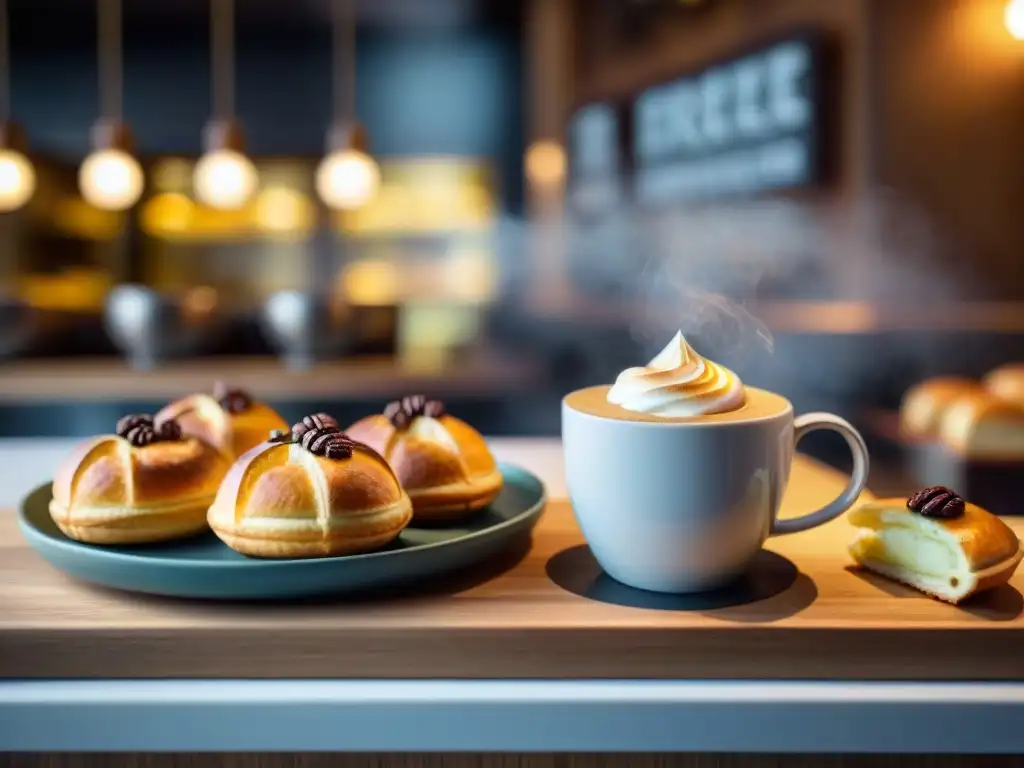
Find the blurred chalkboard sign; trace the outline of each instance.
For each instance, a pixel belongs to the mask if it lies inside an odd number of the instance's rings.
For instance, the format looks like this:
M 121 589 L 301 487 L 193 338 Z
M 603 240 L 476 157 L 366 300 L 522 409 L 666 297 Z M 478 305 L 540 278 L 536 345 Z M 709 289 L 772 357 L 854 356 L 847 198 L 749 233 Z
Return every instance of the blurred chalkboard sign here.
M 821 41 L 814 35 L 800 34 L 648 89 L 635 100 L 632 111 L 633 196 L 638 203 L 651 206 L 696 202 L 808 187 L 820 183 L 822 175 L 822 110 L 823 54 Z
M 627 195 L 626 180 L 624 175 L 627 152 L 626 120 L 629 107 L 611 102 L 597 102 L 583 106 L 572 115 L 568 128 L 569 169 L 568 186 L 568 201 L 572 211 L 577 217 L 587 220 L 599 219 L 619 208 Z
M 629 156 L 629 101 L 595 102 L 579 108 L 570 119 L 568 140 L 569 172 L 567 191 L 567 202 L 571 220 L 571 237 L 566 239 L 568 270 L 576 288 L 589 295 L 608 297 L 620 294 L 623 286 L 623 272 L 632 255 L 628 245 L 630 235 L 628 162 Z

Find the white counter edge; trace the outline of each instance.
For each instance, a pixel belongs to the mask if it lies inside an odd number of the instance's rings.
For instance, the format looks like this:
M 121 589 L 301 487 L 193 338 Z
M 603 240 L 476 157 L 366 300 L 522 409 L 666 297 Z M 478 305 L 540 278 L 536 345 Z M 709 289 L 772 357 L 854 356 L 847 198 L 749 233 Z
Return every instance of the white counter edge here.
M 1024 753 L 1024 684 L 634 681 L 495 681 L 123 680 L 119 681 L 0 681 L 0 752 L 129 751 L 140 752 L 197 751 L 582 752 L 686 751 L 788 753 Z

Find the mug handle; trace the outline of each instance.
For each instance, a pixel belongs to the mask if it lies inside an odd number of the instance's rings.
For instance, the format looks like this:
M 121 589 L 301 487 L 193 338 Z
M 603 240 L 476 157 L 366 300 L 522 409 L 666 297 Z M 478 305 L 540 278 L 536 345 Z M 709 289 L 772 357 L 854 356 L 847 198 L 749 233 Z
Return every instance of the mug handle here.
M 799 517 L 773 521 L 770 535 L 782 535 L 804 531 L 831 521 L 852 507 L 866 486 L 869 469 L 869 455 L 864 439 L 850 423 L 840 417 L 826 413 L 809 413 L 796 418 L 794 422 L 794 446 L 808 433 L 820 430 L 831 430 L 839 433 L 847 443 L 853 455 L 853 468 L 849 482 L 844 490 L 835 500 L 818 510 Z

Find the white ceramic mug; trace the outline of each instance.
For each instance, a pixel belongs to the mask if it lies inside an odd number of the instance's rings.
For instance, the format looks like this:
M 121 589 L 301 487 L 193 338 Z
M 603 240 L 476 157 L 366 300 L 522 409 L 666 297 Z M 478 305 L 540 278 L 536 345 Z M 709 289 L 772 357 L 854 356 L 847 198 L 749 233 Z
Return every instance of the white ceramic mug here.
M 705 591 L 724 586 L 744 573 L 768 536 L 795 533 L 829 522 L 851 507 L 865 487 L 870 462 L 863 437 L 845 420 L 827 413 L 809 413 L 795 419 L 791 403 L 776 413 L 729 421 L 655 422 L 614 419 L 577 410 L 562 401 L 562 427 L 567 485 L 576 519 L 596 560 L 608 575 L 629 586 L 657 592 L 684 593 Z M 820 509 L 799 518 L 779 520 L 777 516 L 789 476 L 796 444 L 806 433 L 823 429 L 838 431 L 853 452 L 853 475 L 841 495 Z

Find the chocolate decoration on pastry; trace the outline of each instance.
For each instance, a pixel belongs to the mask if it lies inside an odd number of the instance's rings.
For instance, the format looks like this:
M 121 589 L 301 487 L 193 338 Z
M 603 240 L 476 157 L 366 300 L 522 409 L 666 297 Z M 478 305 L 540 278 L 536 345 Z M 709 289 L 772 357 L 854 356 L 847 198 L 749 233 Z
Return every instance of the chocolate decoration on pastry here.
M 923 516 L 944 519 L 952 519 L 962 516 L 965 511 L 965 500 L 953 491 L 943 486 L 934 486 L 918 491 L 907 500 L 907 508 Z
M 408 427 L 414 418 L 421 416 L 426 416 L 432 418 L 439 418 L 445 414 L 445 408 L 442 401 L 427 398 L 423 395 L 411 395 L 388 403 L 383 412 L 384 415 L 396 429 L 403 429 Z
M 182 432 L 177 422 L 172 419 L 165 420 L 159 425 L 154 424 L 153 417 L 147 414 L 133 414 L 124 417 L 117 422 L 115 433 L 120 437 L 124 438 L 132 445 L 136 447 L 142 447 L 159 442 L 167 442 L 181 440 Z
M 301 438 L 305 433 L 311 430 L 319 430 L 332 429 L 340 432 L 340 427 L 336 419 L 325 413 L 319 413 L 311 415 L 305 416 L 302 420 L 293 425 L 291 429 L 293 436 L 297 439 Z
M 214 383 L 213 392 L 213 397 L 225 411 L 231 414 L 238 414 L 252 407 L 254 400 L 248 392 L 242 389 L 236 388 L 231 388 L 221 380 Z
M 303 448 L 315 455 L 332 460 L 342 460 L 351 458 L 356 442 L 336 428 L 330 427 L 325 429 L 312 429 L 303 433 L 300 442 Z

